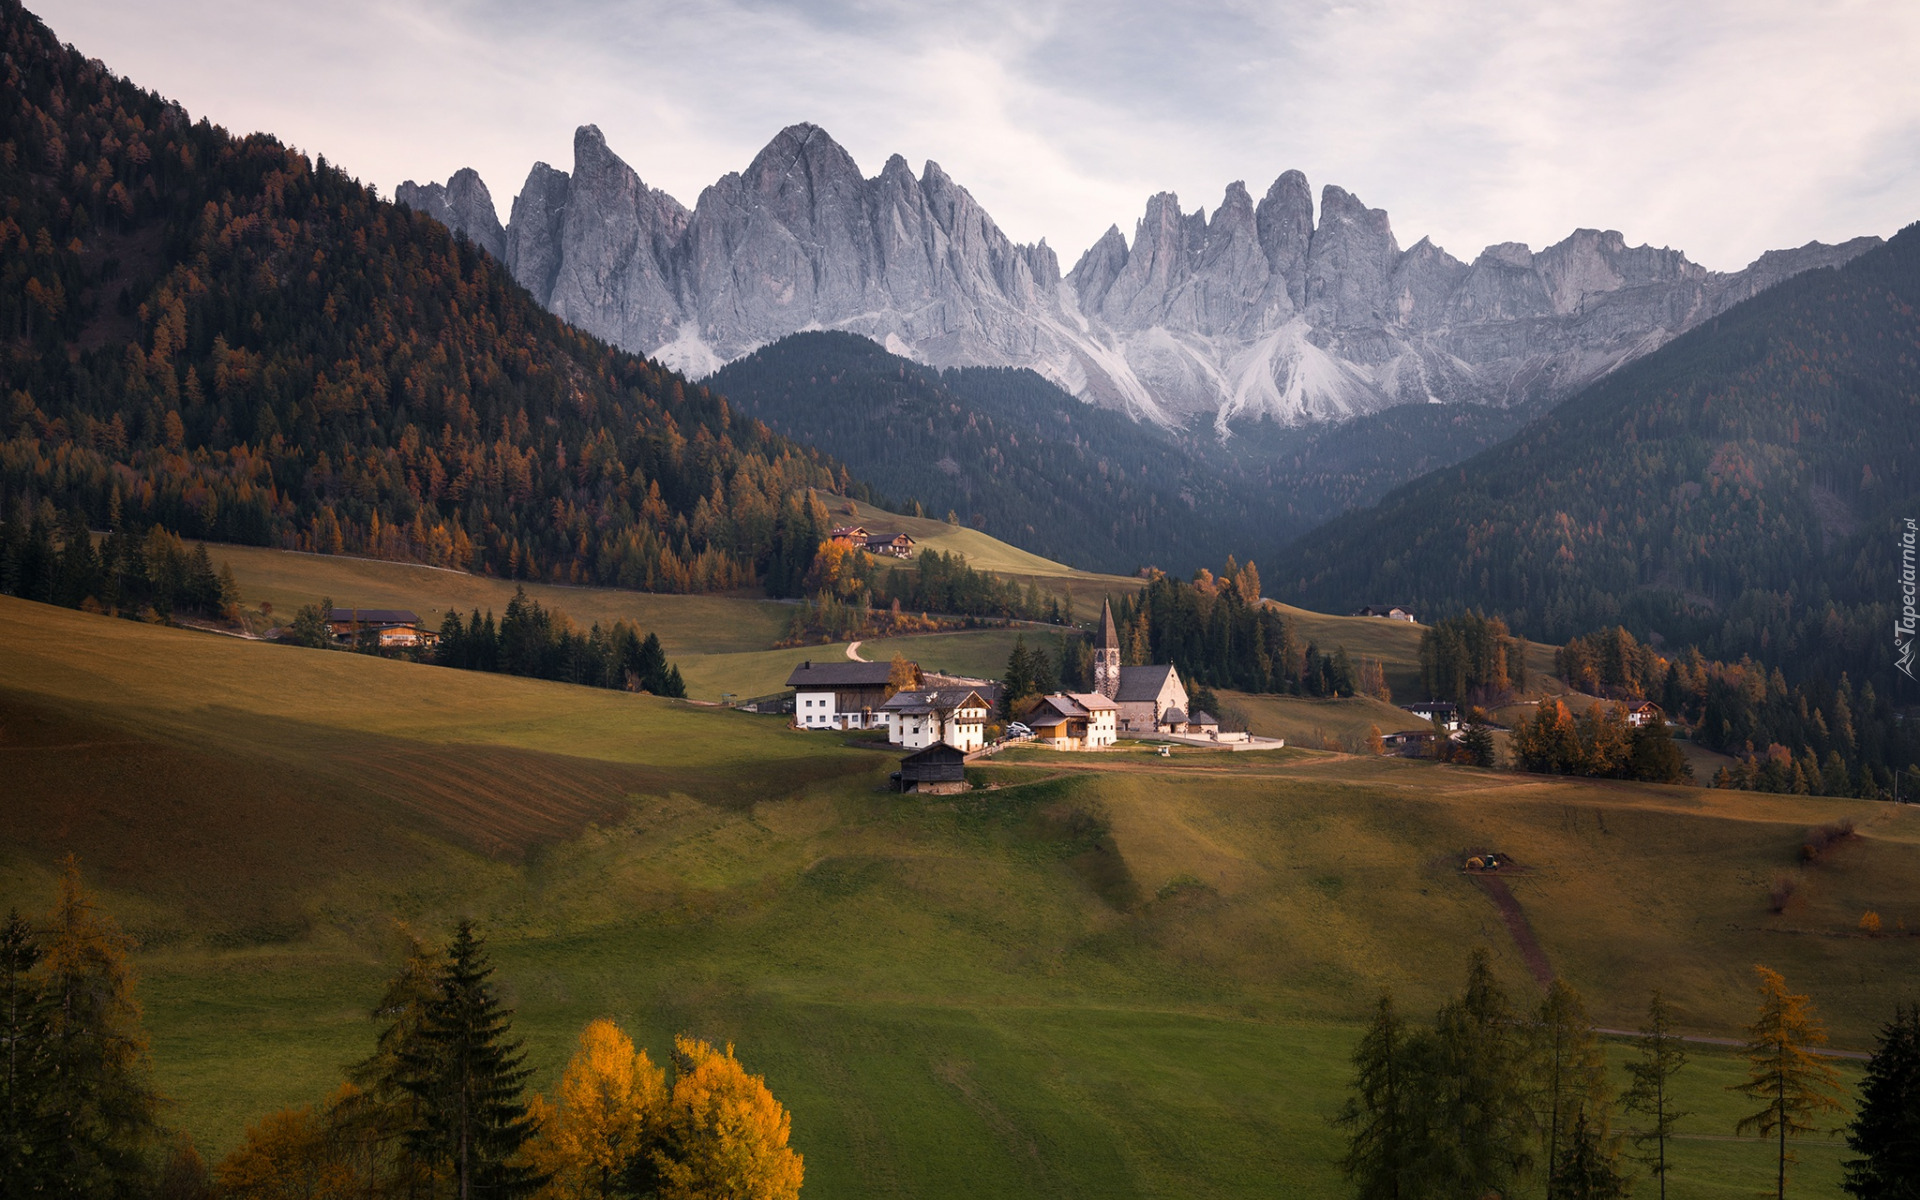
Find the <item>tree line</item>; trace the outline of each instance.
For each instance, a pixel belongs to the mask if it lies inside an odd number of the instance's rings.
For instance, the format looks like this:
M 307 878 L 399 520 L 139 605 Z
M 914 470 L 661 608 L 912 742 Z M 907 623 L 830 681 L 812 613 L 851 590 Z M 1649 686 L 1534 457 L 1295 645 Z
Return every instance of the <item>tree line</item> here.
M 758 1076 L 748 1074 L 732 1048 L 681 1035 L 664 1069 L 609 1019 L 590 1022 L 550 1098 L 527 1090 L 532 1072 L 495 983 L 490 955 L 472 923 L 462 920 L 442 950 L 408 936 L 403 963 L 369 1013 L 377 1027 L 371 1051 L 325 1100 L 272 1113 L 249 1126 L 240 1145 L 210 1168 L 183 1134 L 167 1129 L 127 956 L 133 944 L 87 892 L 72 857 L 67 858 L 53 914 L 37 925 L 13 910 L 0 928 L 0 1196 L 190 1200 L 421 1200 L 531 1197 L 535 1200 L 794 1200 L 803 1184 L 804 1160 L 790 1145 L 791 1116 Z
M 1422 632 L 1418 649 L 1422 680 L 1428 699 L 1449 701 L 1460 705 L 1498 703 L 1512 690 L 1524 691 L 1528 684 L 1525 641 L 1511 636 L 1504 620 L 1474 611 L 1441 619 Z
M 1509 746 L 1516 765 L 1523 770 L 1538 773 L 1638 780 L 1661 783 L 1679 783 L 1693 778 L 1694 771 L 1663 720 L 1657 719 L 1634 727 L 1623 705 L 1600 703 L 1588 706 L 1576 719 L 1560 700 L 1543 698 L 1533 716 L 1516 722 Z
M 493 259 L 428 217 L 384 201 L 340 170 L 261 135 L 234 137 L 65 47 L 15 0 L 5 0 L 0 125 L 0 344 L 0 513 L 45 499 L 103 529 L 116 507 L 130 528 L 159 525 L 193 538 L 417 561 L 524 579 L 678 592 L 732 589 L 779 570 L 795 497 L 811 486 L 866 496 L 843 467 L 735 413 L 720 396 L 642 358 L 616 350 L 546 314 Z
M 626 691 L 644 691 L 661 697 L 685 698 L 686 689 L 678 667 L 669 662 L 657 635 L 623 618 L 604 628 L 598 622 L 583 632 L 561 610 L 545 608 L 520 587 L 497 625 L 492 611 L 474 610 L 468 618 L 451 609 L 444 616 L 437 640 L 430 649 L 383 651 L 374 633 L 364 634 L 348 648 L 374 654 L 398 653 L 451 669 L 493 672 Z M 281 633 L 283 643 L 312 648 L 339 648 L 327 618 L 334 606 L 328 597 L 301 608 Z
M 1360 1200 L 1426 1200 L 1513 1195 L 1523 1187 L 1542 1186 L 1547 1200 L 1620 1200 L 1631 1192 L 1633 1162 L 1647 1169 L 1665 1197 L 1675 1131 L 1692 1115 L 1679 1107 L 1675 1080 L 1689 1060 L 1673 1014 L 1656 990 L 1626 1069 L 1630 1087 L 1616 1096 L 1597 1033 L 1576 990 L 1556 979 L 1536 1009 L 1520 1011 L 1494 977 L 1486 950 L 1477 949 L 1470 960 L 1464 989 L 1439 1010 L 1430 1026 L 1415 1027 L 1399 1013 L 1390 994 L 1383 994 L 1355 1051 L 1349 1095 L 1333 1119 L 1347 1135 L 1342 1167 Z M 1759 1004 L 1742 1046 L 1748 1077 L 1731 1087 L 1755 1106 L 1736 1121 L 1734 1132 L 1773 1140 L 1776 1197 L 1785 1199 L 1793 1139 L 1821 1128 L 1821 1115 L 1839 1111 L 1844 1090 L 1836 1072 L 1815 1053 L 1827 1037 L 1808 996 L 1793 994 L 1777 971 L 1755 967 Z M 1880 1034 L 1846 1140 L 1857 1157 L 1845 1163 L 1845 1189 L 1860 1200 L 1899 1200 L 1920 1176 L 1920 1009 L 1902 1006 Z
M 1293 618 L 1262 599 L 1259 573 L 1254 563 L 1240 564 L 1230 556 L 1219 576 L 1201 567 L 1188 582 L 1148 569 L 1145 587 L 1136 595 L 1116 598 L 1113 609 L 1124 665 L 1173 663 L 1187 682 L 1252 692 L 1332 697 L 1364 694 L 1390 700 L 1380 664 L 1369 659 L 1354 660 L 1341 645 L 1329 651 L 1304 638 Z
M 1845 671 L 1830 682 L 1818 676 L 1790 684 L 1782 671 L 1746 656 L 1735 662 L 1710 661 L 1696 646 L 1669 658 L 1620 625 L 1568 641 L 1556 654 L 1556 671 L 1567 684 L 1585 692 L 1621 699 L 1650 698 L 1663 706 L 1667 714 L 1690 728 L 1694 741 L 1738 760 L 1715 775 L 1715 786 L 1784 793 L 1881 798 L 1894 793 L 1896 771 L 1913 777 L 1901 786 L 1902 794 L 1920 794 L 1920 732 L 1911 721 L 1898 721 L 1893 705 L 1868 680 L 1856 688 Z
M 237 609 L 240 594 L 232 572 L 224 563 L 216 570 L 204 543 L 189 548 L 181 538 L 157 524 L 142 531 L 127 525 L 110 511 L 107 537 L 96 540 L 80 510 L 59 511 L 44 498 L 36 505 L 19 504 L 0 524 L 0 593 L 45 603 L 134 618 L 163 619 L 190 614 L 212 619 L 230 618 Z

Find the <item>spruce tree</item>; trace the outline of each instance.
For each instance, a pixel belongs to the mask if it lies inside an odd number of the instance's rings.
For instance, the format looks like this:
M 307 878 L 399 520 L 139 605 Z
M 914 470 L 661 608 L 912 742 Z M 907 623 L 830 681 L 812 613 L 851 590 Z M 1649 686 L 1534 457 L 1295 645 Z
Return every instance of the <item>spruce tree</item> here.
M 1605 1131 L 1589 1118 L 1587 1111 L 1580 1111 L 1567 1130 L 1549 1178 L 1549 1195 L 1557 1200 L 1621 1200 L 1628 1195 L 1628 1183 L 1619 1172 Z
M 1431 1050 L 1430 1040 L 1411 1033 L 1395 1010 L 1390 992 L 1381 994 L 1373 1021 L 1355 1051 L 1352 1092 L 1333 1122 L 1348 1129 L 1348 1150 L 1341 1163 L 1344 1174 L 1355 1186 L 1358 1200 L 1401 1200 L 1417 1195 L 1413 1169 L 1421 1156 L 1420 1063 L 1423 1052 Z
M 1654 1175 L 1660 1188 L 1660 1200 L 1665 1200 L 1667 1175 L 1666 1146 L 1679 1120 L 1689 1115 L 1675 1107 L 1670 1080 L 1688 1061 L 1682 1040 L 1672 1032 L 1671 1013 L 1661 993 L 1655 989 L 1650 1000 L 1647 1022 L 1641 1029 L 1637 1059 L 1626 1066 L 1633 1081 L 1624 1099 L 1627 1109 L 1645 1120 L 1631 1135 L 1640 1152 L 1640 1159 Z
M 1536 1024 L 1537 1058 L 1540 1070 L 1540 1101 L 1538 1118 L 1549 1170 L 1548 1200 L 1557 1200 L 1564 1195 L 1557 1182 L 1564 1156 L 1571 1151 L 1570 1136 L 1577 1123 L 1591 1144 L 1580 1149 L 1582 1155 L 1610 1161 L 1612 1148 L 1608 1134 L 1609 1101 L 1605 1063 L 1586 1011 L 1576 991 L 1560 979 L 1554 979 L 1539 1011 Z
M 1018 635 L 1007 664 L 1002 682 L 1002 715 L 1011 718 L 1014 714 L 1014 706 L 1033 691 L 1033 663 L 1023 635 Z
M 44 993 L 33 973 L 42 953 L 31 927 L 15 909 L 0 928 L 0 1199 L 9 1200 L 43 1194 L 53 1181 L 55 1145 L 48 1110 L 50 1079 L 47 1012 Z
M 1862 1157 L 1846 1161 L 1843 1189 L 1859 1200 L 1920 1200 L 1920 1005 L 1897 1009 L 1894 1018 L 1883 1028 L 1862 1084 L 1859 1108 L 1846 1137 L 1849 1147 Z
M 443 1166 L 453 1178 L 457 1200 L 506 1199 L 532 1193 L 544 1182 L 531 1166 L 520 1161 L 519 1150 L 535 1132 L 522 1094 L 529 1075 L 520 1041 L 510 1040 L 511 1012 L 502 1007 L 489 980 L 494 971 L 470 920 L 462 920 L 434 981 L 434 993 L 425 1008 L 414 1044 L 399 1050 L 402 1085 L 422 1102 L 422 1120 L 410 1139 L 417 1153 Z
M 355 1090 L 332 1113 L 338 1137 L 361 1142 L 398 1194 L 415 1195 L 431 1180 L 432 1163 L 421 1147 L 419 1133 L 426 1128 L 426 1107 L 421 1097 L 408 1087 L 406 1081 L 432 1060 L 435 1050 L 421 1038 L 429 1006 L 438 993 L 434 955 L 420 940 L 407 933 L 404 939 L 405 959 L 370 1015 L 381 1024 L 374 1052 L 347 1072 Z
M 1493 974 L 1487 949 L 1473 951 L 1464 993 L 1440 1011 L 1436 1025 L 1435 1063 L 1428 1114 L 1435 1136 L 1428 1139 L 1420 1173 L 1433 1195 L 1478 1197 L 1494 1191 L 1506 1196 L 1531 1168 L 1535 1126 L 1524 1085 L 1530 1074 L 1527 1052 L 1512 1005 Z

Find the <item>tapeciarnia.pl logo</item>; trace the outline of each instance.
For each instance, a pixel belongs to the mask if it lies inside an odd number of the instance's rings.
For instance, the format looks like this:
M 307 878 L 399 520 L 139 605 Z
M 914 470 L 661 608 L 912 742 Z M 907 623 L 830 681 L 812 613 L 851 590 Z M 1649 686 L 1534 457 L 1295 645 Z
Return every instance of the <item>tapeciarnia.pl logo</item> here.
M 1915 678 L 1916 625 L 1920 623 L 1920 612 L 1916 611 L 1917 584 L 1916 579 L 1916 537 L 1920 532 L 1914 518 L 1907 518 L 1901 540 L 1901 580 L 1902 606 L 1895 622 L 1895 635 L 1896 667 L 1911 679 Z

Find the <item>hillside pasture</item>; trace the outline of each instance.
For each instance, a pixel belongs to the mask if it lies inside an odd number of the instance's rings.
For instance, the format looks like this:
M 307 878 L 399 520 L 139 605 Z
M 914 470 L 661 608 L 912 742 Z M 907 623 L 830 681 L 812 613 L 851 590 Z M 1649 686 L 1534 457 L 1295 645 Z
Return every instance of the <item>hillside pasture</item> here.
M 1751 964 L 1765 961 L 1812 995 L 1842 1048 L 1863 1049 L 1920 968 L 1920 915 L 1909 884 L 1920 864 L 1920 820 L 1908 809 L 1866 803 L 1520 776 L 1331 753 L 1017 754 L 976 769 L 984 789 L 958 797 L 900 797 L 883 790 L 894 759 L 762 718 L 652 698 L 251 643 L 0 599 L 0 759 L 16 802 L 0 807 L 0 903 L 44 910 L 57 857 L 70 850 L 144 948 L 136 955 L 161 1084 L 203 1149 L 217 1154 L 270 1107 L 317 1100 L 372 1040 L 366 1013 L 393 963 L 395 922 L 439 938 L 460 914 L 481 922 L 541 1087 L 550 1086 L 587 1019 L 616 1017 L 659 1057 L 680 1030 L 729 1040 L 791 1107 L 813 1194 L 863 1196 L 1338 1196 L 1337 1135 L 1324 1121 L 1339 1100 L 1357 1024 L 1382 986 L 1420 1017 L 1457 986 L 1469 951 L 1485 945 L 1518 1000 L 1539 995 L 1495 908 L 1460 870 L 1467 853 L 1496 848 L 1518 864 L 1507 880 L 1551 962 L 1607 1025 L 1636 1025 L 1651 986 L 1664 987 L 1690 1033 L 1735 1034 L 1751 1008 Z M 1676 1152 L 1675 1200 L 1757 1188 L 1766 1179 L 1767 1145 L 1730 1139 L 1732 1059 L 1703 1049 L 1687 1085 L 1700 1118 Z M 1836 1198 L 1840 1149 L 1806 1145 L 1795 1194 Z M 1800 862 L 1807 828 L 1847 816 L 1860 830 L 1817 863 Z M 1766 894 L 1781 871 L 1796 875 L 1793 903 L 1773 914 Z M 1885 937 L 1858 932 L 1867 907 L 1886 919 Z

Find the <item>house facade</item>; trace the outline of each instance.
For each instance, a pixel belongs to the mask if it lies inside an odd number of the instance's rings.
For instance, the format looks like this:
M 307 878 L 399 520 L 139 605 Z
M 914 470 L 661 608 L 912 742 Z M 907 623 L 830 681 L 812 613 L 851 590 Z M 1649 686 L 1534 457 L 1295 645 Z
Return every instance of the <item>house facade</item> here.
M 1395 605 L 1369 605 L 1356 610 L 1352 616 L 1378 617 L 1416 623 L 1416 619 L 1413 611 L 1410 607 Z
M 329 610 L 328 623 L 332 635 L 337 641 L 350 642 L 367 633 L 375 633 L 380 648 L 411 647 L 434 644 L 438 635 L 421 627 L 420 617 L 410 610 L 333 608 Z
M 871 554 L 892 556 L 901 559 L 906 559 L 912 557 L 915 540 L 905 533 L 878 533 L 866 535 L 863 547 Z
M 846 661 L 820 663 L 807 660 L 793 670 L 786 684 L 795 691 L 794 723 L 799 728 L 846 730 L 885 727 L 887 719 L 883 709 L 890 677 L 890 664 Z
M 990 704 L 977 690 L 969 688 L 936 689 L 899 691 L 882 705 L 882 711 L 889 733 L 889 742 L 905 749 L 918 750 L 944 743 L 965 753 L 984 747 L 984 728 Z
M 1431 701 L 1402 706 L 1405 711 L 1431 722 L 1436 729 L 1450 732 L 1460 728 L 1460 714 L 1457 706 L 1450 702 Z
M 1628 724 L 1635 729 L 1664 723 L 1664 712 L 1660 706 L 1650 701 L 1643 700 L 1629 706 L 1626 714 Z
M 1020 720 L 1033 731 L 1033 739 L 1036 743 L 1063 750 L 1101 750 L 1112 746 L 1117 738 L 1119 709 L 1116 703 L 1097 693 L 1056 693 L 1043 697 Z

